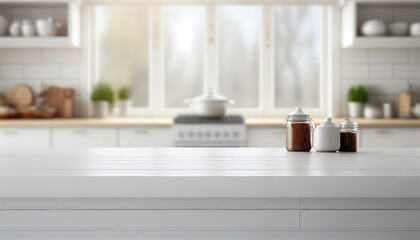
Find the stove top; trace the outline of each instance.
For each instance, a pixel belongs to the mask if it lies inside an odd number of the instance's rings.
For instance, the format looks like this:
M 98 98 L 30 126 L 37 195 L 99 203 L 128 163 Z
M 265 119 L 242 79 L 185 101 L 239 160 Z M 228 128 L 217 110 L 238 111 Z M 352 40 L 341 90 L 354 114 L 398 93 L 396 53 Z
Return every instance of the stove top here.
M 201 117 L 193 115 L 179 115 L 174 119 L 174 123 L 177 124 L 244 124 L 244 119 L 242 116 L 238 115 L 227 115 L 222 117 L 214 118 Z

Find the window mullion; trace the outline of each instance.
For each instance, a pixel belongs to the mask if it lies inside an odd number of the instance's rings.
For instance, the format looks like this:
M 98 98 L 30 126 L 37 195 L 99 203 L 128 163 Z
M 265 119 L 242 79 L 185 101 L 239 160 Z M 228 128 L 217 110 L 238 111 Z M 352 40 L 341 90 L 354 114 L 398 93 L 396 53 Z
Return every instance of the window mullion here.
M 206 49 L 206 57 L 205 61 L 206 63 L 204 91 L 212 87 L 214 91 L 217 92 L 219 91 L 218 84 L 218 76 L 217 43 L 217 32 L 216 11 L 216 5 L 207 5 L 207 32 L 205 45 Z

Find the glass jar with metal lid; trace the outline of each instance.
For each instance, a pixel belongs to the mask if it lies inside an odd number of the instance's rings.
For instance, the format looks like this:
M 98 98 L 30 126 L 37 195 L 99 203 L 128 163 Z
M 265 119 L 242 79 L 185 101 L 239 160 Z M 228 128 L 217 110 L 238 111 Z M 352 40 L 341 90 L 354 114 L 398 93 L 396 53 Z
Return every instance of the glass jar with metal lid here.
M 358 133 L 358 125 L 356 122 L 349 119 L 345 119 L 342 123 L 339 124 L 340 134 L 340 147 L 339 151 L 346 152 L 356 152 L 358 144 L 357 145 Z
M 295 111 L 289 113 L 287 117 L 284 121 L 284 125 L 286 128 L 286 149 L 289 151 L 310 151 L 312 147 L 312 139 L 314 126 L 314 122 L 307 113 L 303 112 L 301 108 L 297 107 Z

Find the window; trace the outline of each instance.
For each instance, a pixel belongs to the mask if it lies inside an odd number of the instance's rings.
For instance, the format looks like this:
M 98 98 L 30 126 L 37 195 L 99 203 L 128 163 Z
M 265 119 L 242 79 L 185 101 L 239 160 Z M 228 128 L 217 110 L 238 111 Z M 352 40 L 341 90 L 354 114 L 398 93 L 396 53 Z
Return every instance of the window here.
M 212 88 L 216 92 L 236 101 L 229 111 L 246 115 L 283 115 L 298 105 L 307 110 L 321 114 L 326 112 L 323 90 L 328 74 L 325 41 L 328 35 L 327 26 L 327 7 L 320 5 L 257 5 L 253 5 L 153 5 L 128 4 L 123 6 L 111 4 L 94 6 L 94 28 L 93 46 L 96 46 L 95 59 L 96 63 L 94 81 L 104 80 L 112 83 L 115 88 L 125 85 L 131 86 L 133 93 L 133 112 L 149 115 L 171 115 L 188 112 L 188 107 L 183 100 L 201 95 L 206 88 Z
M 122 6 L 106 6 L 99 6 L 95 8 L 95 20 L 96 26 L 94 47 L 96 45 L 96 80 L 109 82 L 115 89 L 125 86 L 129 86 L 132 90 L 132 106 L 135 108 L 147 108 L 149 104 L 149 43 L 148 39 L 149 33 L 149 9 L 144 7 Z

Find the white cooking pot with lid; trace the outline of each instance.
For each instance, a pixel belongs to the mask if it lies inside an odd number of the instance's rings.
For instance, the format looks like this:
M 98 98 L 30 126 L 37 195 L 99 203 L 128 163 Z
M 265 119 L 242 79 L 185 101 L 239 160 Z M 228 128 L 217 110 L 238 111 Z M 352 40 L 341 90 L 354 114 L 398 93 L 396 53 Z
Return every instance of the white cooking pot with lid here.
M 226 111 L 227 104 L 232 104 L 235 102 L 232 100 L 230 100 L 222 96 L 213 93 L 212 89 L 208 89 L 207 92 L 200 96 L 190 99 L 185 100 L 184 103 L 189 104 L 191 108 L 197 116 L 204 117 L 223 117 Z

